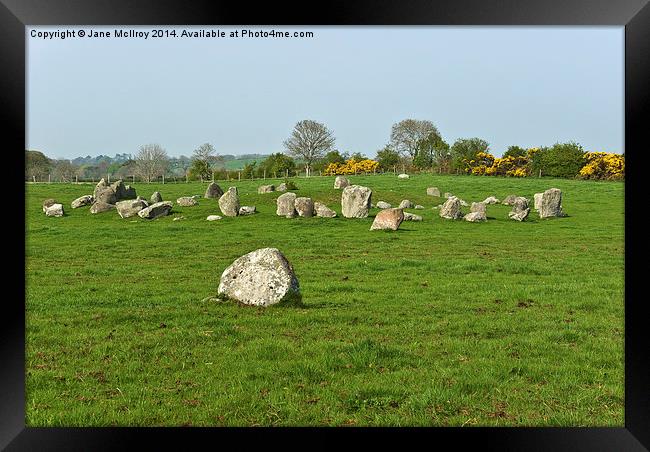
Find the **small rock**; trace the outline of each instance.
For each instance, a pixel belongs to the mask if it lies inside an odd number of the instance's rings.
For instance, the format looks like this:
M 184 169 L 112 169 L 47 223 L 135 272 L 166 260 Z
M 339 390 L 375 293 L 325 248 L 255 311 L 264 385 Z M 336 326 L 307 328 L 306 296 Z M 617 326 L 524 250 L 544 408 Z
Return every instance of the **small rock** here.
M 460 209 L 461 206 L 459 198 L 452 196 L 447 199 L 447 200 L 442 206 L 439 213 L 440 217 L 448 219 L 460 219 L 464 217 Z
M 472 213 L 477 212 L 481 212 L 485 217 L 486 211 L 486 203 L 484 202 L 473 202 L 470 208 L 470 212 Z
M 214 221 L 222 219 L 222 217 L 217 215 L 210 215 L 205 219 L 208 221 Z
M 164 201 L 163 200 L 163 199 L 160 193 L 161 192 L 156 191 L 151 195 L 150 199 L 150 203 L 153 204 Z
M 444 197 L 448 199 L 449 198 L 453 196 L 454 195 L 448 192 L 446 192 L 445 194 L 444 192 Z
M 127 200 L 116 202 L 115 206 L 121 218 L 129 218 L 138 214 L 138 212 L 147 207 L 148 207 L 147 203 L 143 200 L 134 199 L 136 200 Z
M 314 204 L 311 198 L 307 197 L 297 197 L 294 203 L 295 209 L 300 217 L 312 217 L 314 214 Z
M 189 197 L 185 196 L 187 197 L 181 197 L 177 199 L 177 204 L 183 207 L 188 207 L 197 205 L 198 203 L 194 197 Z
M 487 205 L 496 204 L 500 202 L 496 197 L 492 196 L 490 196 L 483 201 L 483 203 Z
M 378 203 L 377 201 L 376 207 L 381 209 L 385 209 L 393 207 L 388 203 L 383 201 L 379 201 Z
M 403 199 L 398 207 L 398 208 L 402 209 L 406 209 L 413 208 L 414 206 L 414 205 L 410 200 L 406 199 L 404 201 Z
M 350 185 L 349 181 L 346 177 L 342 176 L 337 176 L 335 179 L 334 184 L 334 188 L 337 189 L 342 189 Z
M 173 221 L 179 221 L 183 219 L 185 219 L 185 217 L 183 216 L 177 216 L 179 217 L 175 217 L 174 216 Z
M 487 219 L 484 211 L 473 211 L 464 216 L 464 220 L 470 222 L 479 222 L 486 221 Z
M 224 193 L 221 187 L 215 182 L 211 182 L 208 186 L 204 194 L 204 198 L 212 199 L 215 198 L 217 199 L 221 197 Z
M 276 191 L 275 190 L 275 186 L 273 185 L 263 185 L 259 187 L 258 188 L 258 194 L 268 193 Z
M 285 191 L 287 190 L 287 186 L 286 183 L 282 183 L 277 187 L 276 191 Z
M 227 191 L 219 198 L 218 202 L 221 212 L 226 216 L 234 217 L 238 215 L 240 206 L 238 192 L 236 187 L 229 187 L 228 191 Z
M 144 219 L 148 219 L 152 220 L 164 216 L 169 215 L 173 205 L 171 201 L 164 201 L 157 203 L 153 204 L 143 209 L 138 212 L 138 216 Z
M 95 201 L 91 208 L 90 209 L 90 213 L 93 214 L 101 213 L 116 209 L 116 207 L 114 204 L 110 204 L 102 201 Z
M 423 217 L 422 216 L 406 212 L 404 212 L 404 221 L 422 221 L 423 219 Z
M 74 209 L 89 205 L 92 205 L 94 199 L 92 195 L 84 195 L 72 201 L 71 206 Z
M 436 187 L 428 187 L 426 191 L 427 195 L 431 196 L 440 197 L 441 197 L 441 195 L 440 190 Z
M 64 213 L 63 205 L 59 203 L 54 203 L 47 207 L 45 212 L 46 216 L 63 217 Z
M 415 205 L 414 209 L 415 208 L 417 210 L 421 210 L 425 209 L 425 207 L 421 205 Z
M 239 210 L 239 215 L 250 215 L 255 213 L 256 211 L 256 207 L 254 206 L 241 206 Z
M 543 193 L 535 193 L 534 196 L 534 209 L 538 211 L 540 210 L 543 197 Z
M 512 195 L 508 195 L 502 202 L 503 205 L 513 205 L 515 200 L 517 197 L 516 195 L 510 194 Z
M 314 202 L 314 207 L 315 215 L 318 217 L 332 218 L 337 216 L 336 212 L 325 205 L 319 202 Z
M 408 179 L 411 177 L 407 174 L 405 174 L 403 173 L 398 175 L 398 179 L 403 179 L 401 180 Z
M 42 205 L 42 209 L 44 213 L 46 212 L 48 207 L 52 206 L 52 205 L 57 203 L 55 200 L 50 198 L 43 201 Z
M 529 215 L 530 209 L 528 206 L 528 200 L 523 197 L 516 197 L 512 203 L 513 207 L 512 211 L 508 214 L 510 219 L 518 221 L 524 221 L 527 217 Z

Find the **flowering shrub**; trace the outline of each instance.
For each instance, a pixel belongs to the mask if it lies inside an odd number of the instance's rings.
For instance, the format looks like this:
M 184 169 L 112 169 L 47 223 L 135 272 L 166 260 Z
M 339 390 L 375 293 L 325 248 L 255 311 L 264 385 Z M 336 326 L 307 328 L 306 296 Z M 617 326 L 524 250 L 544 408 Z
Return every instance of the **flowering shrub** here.
M 585 179 L 620 180 L 624 180 L 625 162 L 624 156 L 619 154 L 600 152 L 587 152 L 585 155 L 586 164 L 580 171 L 578 177 Z
M 350 159 L 345 161 L 345 163 L 331 163 L 324 169 L 324 175 L 353 175 L 353 174 L 373 172 L 377 170 L 379 166 L 379 162 L 368 159 L 360 160 Z
M 496 158 L 492 155 L 486 152 L 479 152 L 474 159 L 468 160 L 464 158 L 463 162 L 465 165 L 465 172 L 475 175 L 486 175 L 490 176 L 494 175 L 520 177 L 528 176 L 530 172 L 528 165 L 528 158 L 525 156 L 508 156 L 500 158 Z

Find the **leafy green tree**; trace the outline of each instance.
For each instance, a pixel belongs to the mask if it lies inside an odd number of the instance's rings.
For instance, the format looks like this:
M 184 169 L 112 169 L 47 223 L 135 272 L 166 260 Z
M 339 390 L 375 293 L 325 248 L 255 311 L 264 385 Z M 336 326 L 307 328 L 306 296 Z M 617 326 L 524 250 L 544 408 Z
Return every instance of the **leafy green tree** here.
M 509 157 L 507 156 L 516 157 L 521 157 L 526 155 L 527 151 L 527 150 L 518 146 L 514 145 L 513 146 L 509 146 L 507 150 L 503 155 L 503 157 Z
M 393 149 L 390 145 L 386 145 L 385 147 L 377 152 L 376 160 L 379 162 L 379 168 L 385 171 L 391 170 L 400 163 L 400 156 L 398 152 Z
M 564 178 L 572 178 L 577 176 L 580 170 L 586 164 L 584 148 L 577 143 L 571 141 L 566 143 L 557 143 L 550 147 L 538 152 L 535 159 L 531 163 L 531 169 L 533 174 L 538 173 L 540 168 L 543 176 L 559 177 Z
M 41 179 L 48 175 L 52 167 L 52 161 L 40 151 L 26 150 L 26 173 L 25 175 L 27 180 Z
M 265 173 L 267 177 L 275 177 L 286 176 L 288 171 L 288 176 L 294 176 L 296 173 L 296 164 L 293 158 L 282 153 L 278 152 L 270 155 L 260 164 L 258 171 L 261 171 L 261 175 Z
M 391 131 L 390 145 L 392 149 L 396 150 L 399 154 L 413 159 L 417 153 L 419 142 L 433 134 L 440 137 L 438 130 L 431 121 L 425 120 L 405 119 L 393 125 Z
M 368 159 L 368 157 L 364 154 L 360 152 L 354 152 L 350 157 L 350 159 L 352 159 L 356 161 L 359 161 Z
M 212 178 L 212 170 L 209 163 L 204 160 L 197 159 L 193 160 L 188 172 L 189 179 L 194 180 L 208 180 Z
M 244 165 L 241 175 L 242 179 L 250 179 L 254 177 L 255 175 L 255 171 L 257 163 L 258 162 L 254 161 L 248 163 Z
M 339 163 L 341 164 L 345 162 L 346 156 L 342 155 L 338 150 L 334 150 L 325 154 L 323 158 L 313 164 L 313 169 L 317 171 L 323 171 L 329 164 L 334 163 Z
M 441 166 L 445 166 L 450 157 L 450 149 L 448 144 L 441 138 L 439 134 L 433 133 L 420 141 L 413 161 L 414 166 L 421 169 L 430 168 Z
M 460 138 L 453 144 L 450 150 L 453 168 L 463 170 L 465 167 L 463 160 L 471 161 L 470 160 L 476 159 L 476 155 L 480 152 L 488 152 L 489 148 L 489 143 L 483 139 L 477 138 Z

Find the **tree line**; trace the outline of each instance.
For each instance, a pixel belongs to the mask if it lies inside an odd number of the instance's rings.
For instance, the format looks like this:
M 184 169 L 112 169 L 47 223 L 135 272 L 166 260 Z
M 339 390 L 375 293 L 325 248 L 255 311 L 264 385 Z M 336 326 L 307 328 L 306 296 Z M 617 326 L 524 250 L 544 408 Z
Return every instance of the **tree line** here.
M 372 168 L 373 172 L 400 171 L 424 171 L 442 174 L 466 174 L 481 175 L 574 177 L 620 179 L 624 178 L 624 155 L 587 152 L 576 142 L 559 143 L 546 147 L 524 148 L 514 145 L 509 147 L 501 158 L 495 158 L 490 152 L 490 144 L 485 140 L 477 137 L 457 139 L 451 146 L 446 142 L 436 126 L 429 120 L 404 119 L 392 125 L 388 143 L 377 151 L 374 161 L 359 152 L 351 154 L 336 149 L 336 140 L 333 133 L 326 125 L 313 120 L 302 120 L 295 125 L 290 135 L 283 143 L 284 151 L 270 154 L 258 164 L 257 159 L 246 163 L 238 177 L 250 178 L 295 176 L 300 170 L 308 177 L 314 172 L 334 174 L 333 168 Z M 169 157 L 166 150 L 158 143 L 143 144 L 134 156 L 123 154 L 113 162 L 101 161 L 96 165 L 77 165 L 69 160 L 55 160 L 47 158 L 41 151 L 26 150 L 26 180 L 42 180 L 46 177 L 56 181 L 69 182 L 79 179 L 85 180 L 111 176 L 125 179 L 131 177 L 147 182 L 169 177 L 193 180 L 228 179 L 230 175 L 225 166 L 226 159 L 235 156 L 219 154 L 211 143 L 204 143 L 197 147 L 190 157 Z

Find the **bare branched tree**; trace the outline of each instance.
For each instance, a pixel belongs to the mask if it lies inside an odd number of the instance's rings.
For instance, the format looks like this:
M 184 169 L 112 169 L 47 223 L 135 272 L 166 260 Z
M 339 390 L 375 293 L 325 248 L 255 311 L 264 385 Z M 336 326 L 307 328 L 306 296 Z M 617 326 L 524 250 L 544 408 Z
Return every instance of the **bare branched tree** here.
M 431 121 L 423 120 L 406 119 L 392 125 L 390 146 L 402 155 L 407 156 L 413 159 L 417 152 L 420 141 L 430 138 L 433 135 L 440 139 L 440 135 L 438 130 Z
M 217 168 L 225 168 L 225 160 L 223 156 L 217 154 L 213 146 L 209 143 L 205 143 L 195 149 L 192 155 L 192 165 L 193 171 L 201 180 L 210 178 L 214 169 Z
M 149 182 L 163 175 L 167 169 L 168 161 L 168 156 L 166 151 L 158 144 L 148 144 L 140 147 L 139 151 L 135 158 L 134 167 L 134 174 Z
M 78 167 L 69 161 L 71 160 L 63 159 L 53 161 L 53 175 L 56 180 L 63 182 L 71 182 L 75 177 Z
M 313 162 L 323 157 L 325 153 L 330 151 L 334 145 L 335 139 L 330 131 L 325 125 L 312 120 L 304 120 L 297 123 L 292 132 L 290 138 L 284 141 L 284 146 L 290 155 L 301 158 L 305 161 L 305 165 L 307 176 L 309 176 L 311 168 Z

